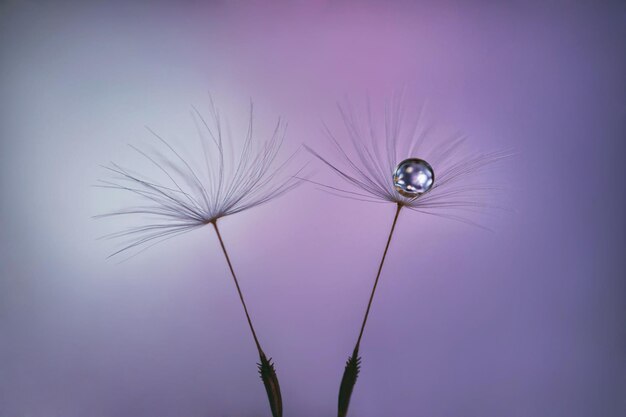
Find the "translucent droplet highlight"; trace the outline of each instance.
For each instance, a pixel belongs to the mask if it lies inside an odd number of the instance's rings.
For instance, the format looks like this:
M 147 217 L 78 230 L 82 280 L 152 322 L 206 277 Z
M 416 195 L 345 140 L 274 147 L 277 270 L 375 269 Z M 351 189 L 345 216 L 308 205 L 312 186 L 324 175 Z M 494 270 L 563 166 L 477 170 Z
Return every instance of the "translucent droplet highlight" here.
M 393 173 L 393 181 L 395 189 L 403 196 L 409 198 L 415 198 L 431 189 L 434 183 L 434 171 L 431 165 L 427 162 L 421 159 L 415 158 L 410 158 L 399 163 L 396 167 Z

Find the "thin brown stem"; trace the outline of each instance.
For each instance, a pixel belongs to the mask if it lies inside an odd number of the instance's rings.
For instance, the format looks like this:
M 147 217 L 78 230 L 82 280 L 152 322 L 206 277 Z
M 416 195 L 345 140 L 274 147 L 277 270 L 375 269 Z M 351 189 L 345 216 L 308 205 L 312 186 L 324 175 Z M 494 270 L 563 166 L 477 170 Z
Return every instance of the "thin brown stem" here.
M 353 351 L 352 356 L 349 357 L 345 367 L 339 390 L 338 405 L 338 417 L 346 417 L 348 410 L 352 393 L 360 371 L 361 361 L 359 354 L 359 349 L 361 341 L 373 300 L 378 284 L 381 273 L 392 238 L 402 205 L 398 203 L 397 208 L 391 228 L 377 273 L 360 330 L 357 342 Z
M 282 417 L 282 398 L 279 384 L 274 365 L 271 361 L 271 358 L 267 358 L 260 345 L 247 308 L 244 298 L 230 259 L 219 230 L 217 226 L 217 221 L 212 222 L 235 284 L 241 302 L 260 357 L 260 362 L 258 365 L 259 372 L 267 393 L 273 417 Z
M 260 355 L 263 357 L 265 356 L 262 350 L 250 317 L 244 298 L 230 259 L 219 230 L 217 226 L 217 221 L 212 222 L 214 227 L 219 241 L 227 262 L 229 268 L 235 284 L 238 294 L 242 304 L 246 317 L 248 323 L 255 343 Z
M 360 344 L 366 324 L 369 314 L 373 300 L 378 284 L 381 273 L 392 238 L 402 205 L 398 204 L 394 219 L 389 234 L 382 258 L 380 262 L 375 281 L 372 289 L 367 307 L 361 327 L 357 342 L 355 348 L 355 352 L 358 352 Z

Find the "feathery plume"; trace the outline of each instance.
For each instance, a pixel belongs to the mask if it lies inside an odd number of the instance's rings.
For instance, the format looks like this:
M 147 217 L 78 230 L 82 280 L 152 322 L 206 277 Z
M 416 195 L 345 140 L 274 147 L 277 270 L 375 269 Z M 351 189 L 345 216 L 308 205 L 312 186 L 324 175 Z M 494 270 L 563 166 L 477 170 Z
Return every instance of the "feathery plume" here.
M 183 157 L 179 151 L 160 135 L 148 128 L 160 148 L 149 151 L 130 145 L 137 154 L 153 167 L 160 180 L 138 173 L 114 163 L 103 167 L 113 174 L 113 178 L 100 181 L 98 187 L 122 191 L 139 197 L 141 204 L 95 217 L 130 216 L 150 219 L 145 223 L 104 237 L 125 240 L 121 247 L 110 256 L 131 252 L 136 254 L 160 242 L 207 225 L 212 225 L 229 268 L 260 358 L 259 371 L 267 393 L 273 417 L 282 417 L 282 401 L 279 384 L 274 365 L 262 350 L 229 255 L 218 226 L 220 219 L 266 203 L 288 192 L 299 184 L 298 176 L 302 169 L 291 175 L 285 175 L 285 171 L 294 154 L 279 163 L 278 155 L 285 136 L 286 124 L 279 119 L 270 138 L 259 146 L 254 142 L 253 106 L 251 102 L 247 129 L 241 149 L 237 155 L 233 150 L 227 125 L 211 98 L 210 105 L 210 117 L 207 121 L 195 107 L 193 113 L 200 141 L 203 167 L 199 168 Z
M 383 127 L 378 125 L 368 99 L 364 114 L 359 114 L 350 106 L 338 105 L 350 146 L 343 145 L 335 134 L 325 125 L 325 132 L 336 149 L 336 162 L 310 148 L 306 148 L 348 184 L 349 188 L 342 188 L 332 185 L 315 183 L 332 194 L 359 201 L 395 204 L 395 213 L 352 356 L 348 358 L 340 387 L 338 403 L 338 417 L 347 416 L 350 399 L 361 367 L 359 349 L 378 283 L 400 213 L 404 209 L 454 220 L 484 228 L 471 218 L 471 214 L 495 206 L 489 203 L 489 197 L 499 188 L 483 182 L 479 172 L 510 155 L 506 152 L 468 153 L 462 148 L 466 138 L 461 135 L 448 137 L 428 147 L 428 141 L 433 139 L 433 126 L 423 122 L 423 109 L 413 114 L 408 114 L 403 93 L 398 93 L 385 105 Z

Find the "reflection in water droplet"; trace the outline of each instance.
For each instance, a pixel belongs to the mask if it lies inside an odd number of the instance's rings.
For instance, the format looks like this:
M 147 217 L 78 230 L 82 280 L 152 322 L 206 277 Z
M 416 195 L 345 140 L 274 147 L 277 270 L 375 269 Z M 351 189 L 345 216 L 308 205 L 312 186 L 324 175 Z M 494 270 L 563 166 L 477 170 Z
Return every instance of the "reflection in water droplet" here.
M 422 159 L 415 158 L 411 158 L 405 160 L 398 164 L 393 173 L 393 181 L 396 189 L 403 197 L 414 198 L 430 190 L 434 182 L 434 171 L 430 164 Z

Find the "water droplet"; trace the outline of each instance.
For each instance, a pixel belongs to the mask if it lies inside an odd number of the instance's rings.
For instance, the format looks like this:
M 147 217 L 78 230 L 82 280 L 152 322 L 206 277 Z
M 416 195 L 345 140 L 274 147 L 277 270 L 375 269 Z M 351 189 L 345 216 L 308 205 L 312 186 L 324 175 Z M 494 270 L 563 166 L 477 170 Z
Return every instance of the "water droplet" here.
M 393 175 L 393 180 L 395 188 L 403 197 L 414 198 L 430 190 L 434 182 L 434 171 L 430 164 L 422 159 L 415 158 L 411 158 L 403 161 L 396 166 Z

